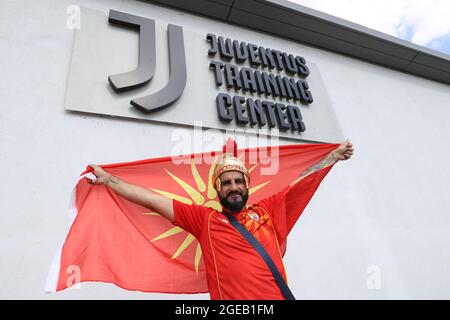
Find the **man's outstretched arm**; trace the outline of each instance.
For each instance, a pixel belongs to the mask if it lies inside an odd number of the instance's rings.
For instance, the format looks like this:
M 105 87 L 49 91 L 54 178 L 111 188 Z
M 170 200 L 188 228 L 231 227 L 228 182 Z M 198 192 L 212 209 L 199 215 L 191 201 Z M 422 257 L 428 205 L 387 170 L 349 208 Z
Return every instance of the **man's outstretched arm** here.
M 99 185 L 103 184 L 108 187 L 121 196 L 130 201 L 148 208 L 173 222 L 174 218 L 173 207 L 173 200 L 163 196 L 142 187 L 132 184 L 126 182 L 106 172 L 104 169 L 97 165 L 92 164 L 88 165 L 94 169 L 94 173 L 97 178 L 97 182 L 91 182 L 92 184 Z
M 300 173 L 299 177 L 293 181 L 290 185 L 291 186 L 303 179 L 307 176 L 315 172 L 332 165 L 341 160 L 346 160 L 350 159 L 354 151 L 352 143 L 348 139 L 338 147 L 327 155 L 327 156 L 317 163 L 309 167 Z

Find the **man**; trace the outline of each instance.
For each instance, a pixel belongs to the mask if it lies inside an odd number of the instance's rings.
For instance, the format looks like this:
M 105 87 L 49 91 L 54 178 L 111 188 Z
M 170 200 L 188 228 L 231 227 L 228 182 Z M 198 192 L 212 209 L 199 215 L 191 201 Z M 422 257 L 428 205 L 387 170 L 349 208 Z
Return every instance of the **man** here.
M 250 177 L 247 170 L 241 160 L 226 153 L 215 169 L 212 180 L 222 206 L 222 212 L 201 205 L 187 205 L 168 198 L 136 185 L 130 184 L 105 172 L 102 168 L 94 164 L 90 165 L 93 169 L 97 179 L 94 184 L 103 184 L 128 200 L 148 208 L 168 219 L 174 224 L 186 230 L 196 237 L 201 246 L 204 259 L 208 286 L 212 299 L 286 299 L 287 295 L 280 284 L 280 280 L 286 282 L 286 274 L 282 259 L 281 239 L 279 226 L 286 224 L 286 201 L 292 203 L 301 191 L 298 186 L 300 181 L 320 170 L 330 166 L 341 160 L 348 160 L 353 154 L 354 150 L 350 141 L 346 141 L 317 163 L 305 170 L 283 190 L 253 205 L 246 205 L 249 194 Z M 232 216 L 257 239 L 269 256 L 273 264 L 272 270 L 255 249 L 231 223 Z M 277 282 L 273 268 L 280 276 Z

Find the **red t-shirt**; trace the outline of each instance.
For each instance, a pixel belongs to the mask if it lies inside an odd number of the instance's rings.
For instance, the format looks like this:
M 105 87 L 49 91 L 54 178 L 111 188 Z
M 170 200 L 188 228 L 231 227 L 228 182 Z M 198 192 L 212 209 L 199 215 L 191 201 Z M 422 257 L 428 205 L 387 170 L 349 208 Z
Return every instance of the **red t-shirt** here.
M 272 300 L 284 298 L 268 266 L 257 252 L 235 228 L 231 225 L 226 217 L 220 212 L 214 209 L 198 205 L 186 205 L 173 199 L 174 219 L 174 224 L 186 230 L 197 238 L 201 246 L 205 264 L 208 287 L 213 300 L 225 299 L 240 300 Z M 286 276 L 285 269 L 282 261 L 288 228 L 286 204 L 291 197 L 288 195 L 294 193 L 296 187 L 287 187 L 281 191 L 253 205 L 250 205 L 234 216 L 242 224 L 259 240 L 273 260 L 285 280 Z M 301 212 L 297 212 L 295 220 L 299 217 Z

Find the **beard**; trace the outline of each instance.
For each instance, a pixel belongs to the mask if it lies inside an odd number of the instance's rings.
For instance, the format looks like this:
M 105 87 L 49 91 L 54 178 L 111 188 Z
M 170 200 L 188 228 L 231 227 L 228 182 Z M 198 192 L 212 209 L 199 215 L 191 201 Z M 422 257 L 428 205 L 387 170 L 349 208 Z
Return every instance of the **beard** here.
M 242 210 L 245 206 L 248 199 L 248 190 L 246 190 L 245 193 L 241 193 L 240 191 L 236 191 L 228 193 L 225 197 L 220 196 L 219 194 L 219 199 L 222 206 L 229 211 L 233 213 L 236 213 Z M 232 199 L 229 200 L 228 198 L 237 194 L 241 196 L 241 197 L 234 200 Z

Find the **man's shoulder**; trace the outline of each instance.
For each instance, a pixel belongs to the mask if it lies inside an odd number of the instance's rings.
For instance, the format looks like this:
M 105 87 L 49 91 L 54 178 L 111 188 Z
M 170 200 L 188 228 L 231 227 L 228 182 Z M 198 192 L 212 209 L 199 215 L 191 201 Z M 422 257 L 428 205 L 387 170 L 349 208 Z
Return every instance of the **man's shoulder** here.
M 179 201 L 174 199 L 173 201 L 174 205 L 174 209 L 178 209 L 178 208 L 186 210 L 186 209 L 194 211 L 202 212 L 203 213 L 218 212 L 214 207 L 208 206 L 203 205 L 205 204 L 188 203 Z

